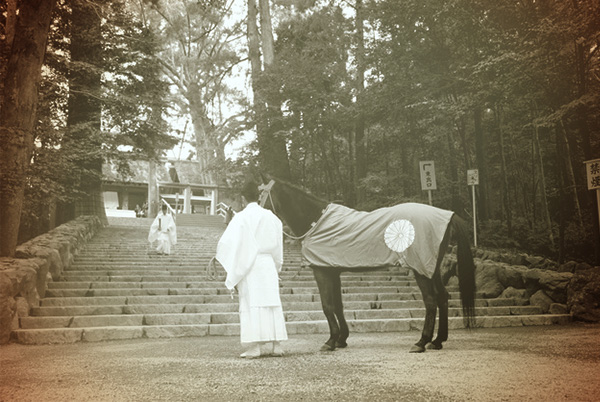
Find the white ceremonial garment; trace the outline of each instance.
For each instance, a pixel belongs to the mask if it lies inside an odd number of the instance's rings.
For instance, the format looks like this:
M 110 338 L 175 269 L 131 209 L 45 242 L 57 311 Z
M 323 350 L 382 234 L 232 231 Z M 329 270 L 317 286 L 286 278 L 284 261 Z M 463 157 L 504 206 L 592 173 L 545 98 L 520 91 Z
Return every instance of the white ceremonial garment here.
M 283 241 L 282 223 L 272 212 L 261 207 L 254 202 L 247 205 L 245 209 L 234 216 L 222 236 L 217 246 L 216 258 L 226 270 L 227 274 L 225 285 L 230 290 L 237 286 L 239 295 L 240 333 L 242 343 L 281 341 L 288 339 L 279 291 L 279 281 L 278 274 L 281 270 L 283 262 Z
M 176 226 L 173 217 L 169 214 L 163 214 L 161 210 L 152 223 L 148 237 L 148 241 L 152 243 L 157 240 L 158 244 L 156 250 L 158 253 L 170 254 L 171 250 L 171 246 L 177 244 L 177 237 Z

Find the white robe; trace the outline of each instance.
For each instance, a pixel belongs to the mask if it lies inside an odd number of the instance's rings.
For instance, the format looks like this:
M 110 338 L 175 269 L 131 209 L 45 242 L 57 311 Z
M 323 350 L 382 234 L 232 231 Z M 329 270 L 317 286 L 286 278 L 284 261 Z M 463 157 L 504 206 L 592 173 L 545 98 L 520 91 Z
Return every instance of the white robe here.
M 171 246 L 177 244 L 177 239 L 176 226 L 172 216 L 169 214 L 163 214 L 161 210 L 152 223 L 148 237 L 148 241 L 152 243 L 158 239 L 157 252 L 166 254 L 170 254 L 171 250 Z
M 227 274 L 225 285 L 230 290 L 237 286 L 239 294 L 240 332 L 242 343 L 281 341 L 288 339 L 279 291 L 279 279 L 277 273 L 281 271 L 283 260 L 282 222 L 270 211 L 262 208 L 254 202 L 247 205 L 245 209 L 234 216 L 222 236 L 217 246 L 216 258 L 226 270 Z

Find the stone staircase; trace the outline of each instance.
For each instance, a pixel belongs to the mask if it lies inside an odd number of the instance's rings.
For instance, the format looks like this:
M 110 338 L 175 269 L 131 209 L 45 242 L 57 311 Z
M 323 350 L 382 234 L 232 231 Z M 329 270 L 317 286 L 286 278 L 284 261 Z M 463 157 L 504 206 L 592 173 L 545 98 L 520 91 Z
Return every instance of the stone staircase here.
M 209 268 L 209 263 L 214 255 L 217 241 L 225 227 L 221 216 L 198 215 L 191 218 L 178 217 L 178 243 L 170 256 L 157 255 L 146 240 L 152 218 L 115 219 L 84 248 L 60 280 L 50 283 L 45 297 L 29 316 L 21 319 L 19 329 L 12 332 L 15 342 L 26 344 L 67 343 L 121 339 L 221 335 L 239 335 L 237 304 L 223 284 L 224 272 L 218 265 L 216 271 Z M 401 267 L 366 273 L 344 273 L 342 277 L 345 311 L 351 332 L 375 332 L 421 330 L 425 311 L 420 292 L 410 271 Z M 329 334 L 328 326 L 322 311 L 318 291 L 310 268 L 301 268 L 300 246 L 286 244 L 284 267 L 281 276 L 282 301 L 289 335 L 316 333 Z M 537 306 L 523 306 L 519 300 L 478 298 L 476 302 L 477 326 L 494 327 L 558 324 L 570 321 L 570 316 L 541 314 Z M 463 328 L 457 289 L 450 288 L 450 329 Z
M 224 229 L 224 218 L 220 216 L 212 216 L 201 214 L 178 214 L 176 217 L 177 227 L 212 227 L 220 229 L 219 233 Z

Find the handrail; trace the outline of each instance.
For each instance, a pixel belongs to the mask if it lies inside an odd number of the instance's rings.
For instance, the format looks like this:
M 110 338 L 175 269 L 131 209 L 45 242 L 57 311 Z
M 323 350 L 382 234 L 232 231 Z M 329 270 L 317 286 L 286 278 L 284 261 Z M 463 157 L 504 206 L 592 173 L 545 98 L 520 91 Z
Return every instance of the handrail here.
M 222 202 L 219 202 L 217 205 L 217 214 L 222 216 L 225 217 L 227 216 L 227 212 L 230 208 L 231 207 Z M 234 213 L 236 212 L 234 211 L 233 211 Z
M 167 201 L 164 200 L 164 198 L 160 197 L 160 200 L 166 205 L 173 216 L 173 217 L 176 221 L 176 217 L 177 215 L 175 211 L 170 205 Z

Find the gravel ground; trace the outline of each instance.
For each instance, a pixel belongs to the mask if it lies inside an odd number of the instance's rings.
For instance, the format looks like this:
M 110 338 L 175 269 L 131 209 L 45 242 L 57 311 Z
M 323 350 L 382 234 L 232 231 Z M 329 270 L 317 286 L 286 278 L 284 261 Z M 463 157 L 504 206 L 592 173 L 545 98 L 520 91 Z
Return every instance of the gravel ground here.
M 327 338 L 323 335 L 296 335 L 284 344 L 286 356 L 248 360 L 237 357 L 242 350 L 237 337 L 213 337 L 154 340 L 150 339 L 66 345 L 28 346 L 13 344 L 0 347 L 0 401 L 298 401 L 542 401 L 597 401 L 600 394 L 600 325 L 575 323 L 563 326 L 460 330 L 453 330 L 444 350 L 409 355 L 408 349 L 418 338 L 419 332 L 398 333 L 351 334 L 348 348 L 331 352 L 318 352 L 319 347 Z

